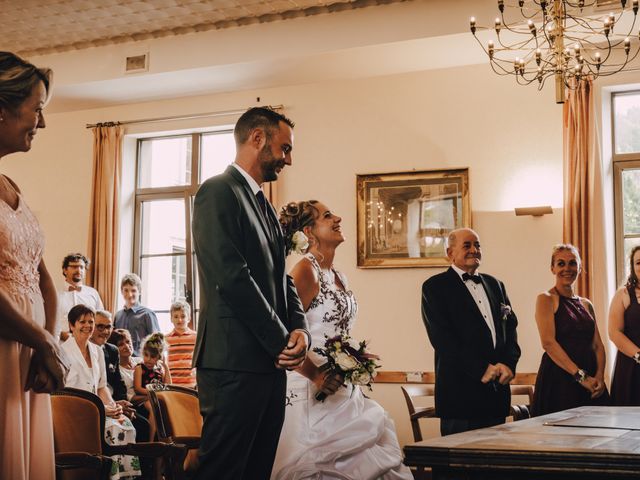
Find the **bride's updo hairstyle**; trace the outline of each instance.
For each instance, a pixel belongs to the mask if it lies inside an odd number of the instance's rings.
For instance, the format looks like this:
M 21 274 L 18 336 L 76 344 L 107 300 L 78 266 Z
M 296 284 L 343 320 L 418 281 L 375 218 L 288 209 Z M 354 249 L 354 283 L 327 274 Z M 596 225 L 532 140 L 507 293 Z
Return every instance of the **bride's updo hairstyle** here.
M 309 201 L 291 202 L 281 208 L 279 219 L 282 228 L 285 241 L 286 253 L 288 256 L 294 248 L 293 241 L 293 237 L 296 232 L 301 231 L 307 226 L 313 226 L 319 214 L 318 209 L 314 206 L 319 202 L 316 200 L 307 200 Z

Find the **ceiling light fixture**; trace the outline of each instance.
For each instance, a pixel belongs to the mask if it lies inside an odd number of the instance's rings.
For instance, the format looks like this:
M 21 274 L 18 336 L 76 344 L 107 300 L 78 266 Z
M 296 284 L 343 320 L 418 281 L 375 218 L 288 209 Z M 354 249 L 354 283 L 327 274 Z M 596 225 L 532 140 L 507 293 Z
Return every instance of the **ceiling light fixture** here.
M 635 27 L 638 10 L 638 0 L 633 0 L 630 8 L 627 0 L 620 0 L 622 10 L 616 14 L 595 15 L 592 9 L 598 5 L 598 0 L 520 0 L 512 2 L 498 1 L 499 16 L 494 19 L 493 27 L 488 28 L 477 26 L 475 17 L 470 18 L 470 30 L 489 58 L 493 71 L 500 75 L 514 75 L 519 84 L 526 85 L 536 82 L 541 90 L 547 79 L 554 76 L 556 89 L 556 103 L 565 103 L 565 88 L 576 89 L 584 79 L 612 75 L 621 71 L 637 56 L 640 49 L 636 46 L 631 54 L 632 32 Z M 486 47 L 476 35 L 476 30 L 495 30 L 496 39 L 488 41 Z M 509 22 L 505 17 L 506 8 L 518 13 L 519 19 Z M 627 34 L 618 34 L 618 29 L 624 29 Z M 628 29 L 623 27 L 630 22 Z

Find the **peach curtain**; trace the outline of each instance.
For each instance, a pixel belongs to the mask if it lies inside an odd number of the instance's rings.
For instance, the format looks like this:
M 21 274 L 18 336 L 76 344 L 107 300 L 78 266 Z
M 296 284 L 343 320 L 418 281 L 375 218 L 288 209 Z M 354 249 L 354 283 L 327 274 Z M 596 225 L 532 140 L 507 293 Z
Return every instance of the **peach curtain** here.
M 89 284 L 93 285 L 100 294 L 106 310 L 113 312 L 115 307 L 117 294 L 116 283 L 118 252 L 119 226 L 119 204 L 121 177 L 123 128 L 118 125 L 104 125 L 93 128 L 94 143 L 93 154 L 92 202 L 91 203 L 89 237 L 87 253 L 92 262 L 92 266 L 87 272 Z
M 593 254 L 592 249 L 594 234 L 595 184 L 598 154 L 597 143 L 597 133 L 595 129 L 593 86 L 592 80 L 583 80 L 576 90 L 570 89 L 563 107 L 564 181 L 564 205 L 563 242 L 575 245 L 581 253 L 583 270 L 578 280 L 577 295 L 592 298 L 593 290 L 592 279 L 593 263 Z

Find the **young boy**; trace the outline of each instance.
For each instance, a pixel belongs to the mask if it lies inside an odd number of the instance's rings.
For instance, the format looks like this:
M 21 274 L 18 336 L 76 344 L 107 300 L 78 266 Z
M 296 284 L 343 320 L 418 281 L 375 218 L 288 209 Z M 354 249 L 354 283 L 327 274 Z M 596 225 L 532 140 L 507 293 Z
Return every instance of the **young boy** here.
M 140 348 L 142 340 L 149 335 L 156 332 L 160 332 L 159 324 L 155 313 L 149 308 L 139 304 L 139 300 L 141 289 L 141 280 L 138 275 L 131 273 L 125 275 L 121 281 L 121 292 L 125 302 L 125 307 L 116 313 L 114 321 L 115 328 L 127 329 L 130 332 L 134 351 L 134 356 L 141 356 Z
M 168 351 L 168 364 L 173 384 L 194 388 L 196 384 L 195 371 L 192 367 L 192 359 L 196 338 L 196 332 L 189 328 L 190 316 L 190 307 L 188 303 L 181 301 L 177 301 L 171 305 L 170 311 L 171 321 L 174 326 L 174 330 L 166 336 L 166 340 L 169 346 Z

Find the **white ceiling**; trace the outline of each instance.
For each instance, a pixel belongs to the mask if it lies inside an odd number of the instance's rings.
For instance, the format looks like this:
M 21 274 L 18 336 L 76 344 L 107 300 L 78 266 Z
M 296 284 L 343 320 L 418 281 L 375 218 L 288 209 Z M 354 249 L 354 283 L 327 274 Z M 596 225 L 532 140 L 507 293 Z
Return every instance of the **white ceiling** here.
M 364 7 L 401 2 L 406 0 L 186 0 L 0 0 L 3 33 L 0 42 L 0 48 L 27 56 L 42 55 L 86 48 L 226 28 L 291 19 L 321 14 L 327 14 Z
M 496 0 L 90 0 L 0 0 L 0 23 L 3 27 L 0 50 L 16 51 L 39 65 L 53 68 L 55 75 L 53 99 L 48 109 L 51 113 L 186 96 L 425 70 L 486 62 L 481 51 L 468 31 L 468 18 L 472 15 L 488 24 L 495 15 Z M 150 55 L 148 72 L 128 74 L 124 71 L 125 57 L 143 53 Z

